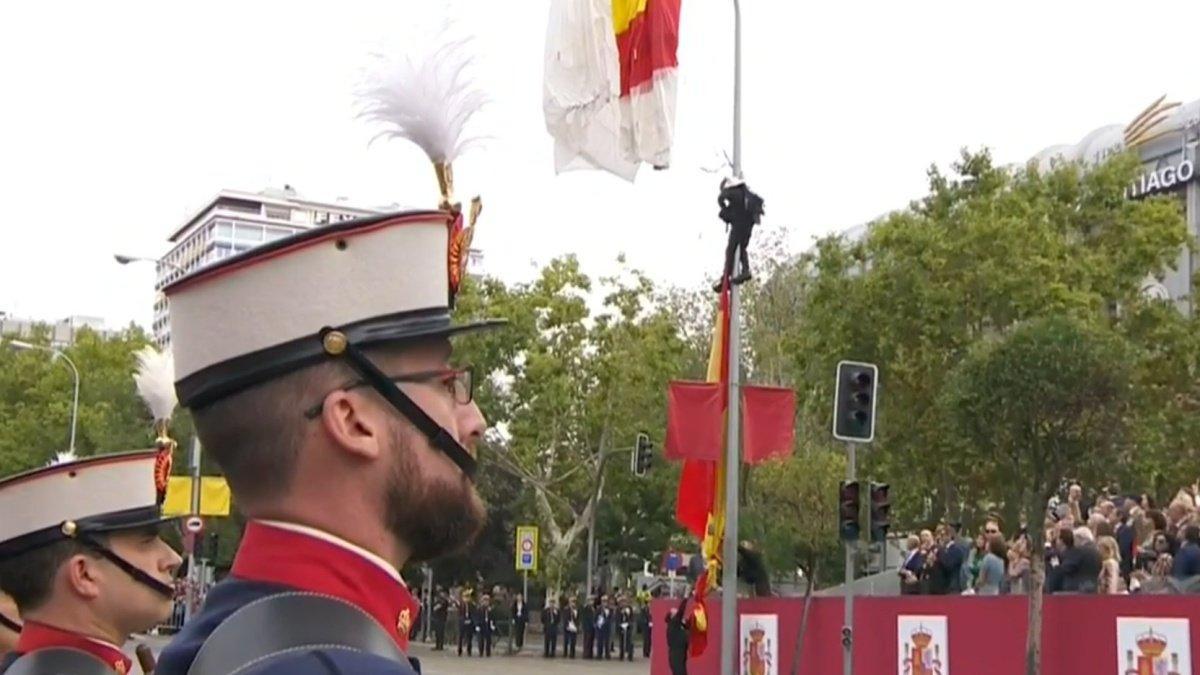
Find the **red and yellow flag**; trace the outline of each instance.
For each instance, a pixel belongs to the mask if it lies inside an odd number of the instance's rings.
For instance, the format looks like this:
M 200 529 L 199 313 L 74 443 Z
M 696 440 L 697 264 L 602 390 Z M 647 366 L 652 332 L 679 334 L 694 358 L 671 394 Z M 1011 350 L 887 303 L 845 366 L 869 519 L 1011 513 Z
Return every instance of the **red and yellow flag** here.
M 548 131 L 556 139 L 555 158 L 557 172 L 588 168 L 601 168 L 632 181 L 643 162 L 661 169 L 669 165 L 673 136 L 677 82 L 680 0 L 552 0 L 547 38 L 543 93 L 543 106 Z

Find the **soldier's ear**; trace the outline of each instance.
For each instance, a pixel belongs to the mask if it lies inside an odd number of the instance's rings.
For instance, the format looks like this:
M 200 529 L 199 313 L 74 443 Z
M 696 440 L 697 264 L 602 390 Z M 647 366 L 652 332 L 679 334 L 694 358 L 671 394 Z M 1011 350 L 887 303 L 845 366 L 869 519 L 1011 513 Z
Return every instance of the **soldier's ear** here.
M 75 597 L 87 600 L 93 600 L 100 595 L 100 583 L 101 573 L 98 567 L 100 559 L 92 557 L 82 553 L 78 553 L 70 557 L 63 565 L 60 575 L 71 594 Z
M 362 394 L 356 391 L 336 390 L 327 395 L 321 412 L 321 425 L 327 437 L 338 449 L 363 459 L 377 459 L 383 454 L 386 436 L 386 417 L 377 413 L 377 407 L 370 404 Z

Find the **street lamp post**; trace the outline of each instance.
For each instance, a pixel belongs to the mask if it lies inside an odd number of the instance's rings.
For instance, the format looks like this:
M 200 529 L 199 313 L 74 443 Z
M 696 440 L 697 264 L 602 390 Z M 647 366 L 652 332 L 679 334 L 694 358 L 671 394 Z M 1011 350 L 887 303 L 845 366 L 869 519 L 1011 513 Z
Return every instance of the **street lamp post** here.
M 38 345 L 18 340 L 9 340 L 8 344 L 19 350 L 37 350 L 51 353 L 54 360 L 61 359 L 71 368 L 74 378 L 73 402 L 70 429 L 69 451 L 74 454 L 75 448 L 80 382 L 79 372 L 73 361 L 61 350 L 55 348 Z

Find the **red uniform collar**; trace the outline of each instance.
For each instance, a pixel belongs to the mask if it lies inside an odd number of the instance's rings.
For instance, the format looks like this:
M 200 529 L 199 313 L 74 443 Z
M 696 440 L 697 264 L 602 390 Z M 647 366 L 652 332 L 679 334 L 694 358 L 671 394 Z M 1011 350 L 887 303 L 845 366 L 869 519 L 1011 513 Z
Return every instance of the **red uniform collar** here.
M 350 603 L 371 615 L 392 637 L 401 650 L 407 652 L 409 628 L 417 621 L 419 607 L 397 573 L 381 560 L 371 559 L 370 554 L 331 535 L 299 526 L 253 521 L 248 524 L 231 570 L 233 576 L 243 580 L 282 584 L 299 590 L 329 595 Z
M 22 654 L 26 654 L 50 648 L 70 648 L 82 651 L 102 661 L 120 675 L 124 675 L 129 672 L 132 662 L 118 647 L 107 642 L 91 638 L 31 620 L 26 620 L 15 651 Z

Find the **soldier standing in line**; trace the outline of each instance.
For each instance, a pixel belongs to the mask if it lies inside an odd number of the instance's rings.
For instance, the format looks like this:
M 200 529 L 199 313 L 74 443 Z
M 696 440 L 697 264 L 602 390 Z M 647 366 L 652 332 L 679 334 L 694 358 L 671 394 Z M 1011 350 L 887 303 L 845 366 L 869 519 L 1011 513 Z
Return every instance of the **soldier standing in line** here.
M 542 615 L 542 622 L 544 633 L 544 658 L 556 658 L 557 654 L 557 646 L 558 630 L 561 619 L 561 615 L 553 598 L 548 598 L 546 606 L 543 610 Z
M 435 639 L 434 651 L 444 651 L 445 647 L 445 637 L 447 620 L 450 601 L 444 589 L 439 588 L 438 592 L 432 606 L 431 618 Z
M 562 610 L 563 650 L 563 654 L 565 658 L 576 659 L 576 645 L 579 628 L 580 617 L 576 598 L 572 595 L 568 601 L 568 606 Z

